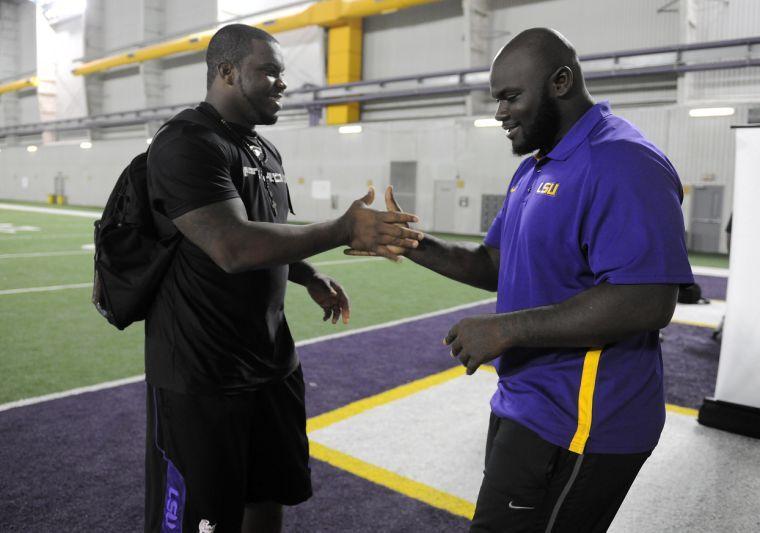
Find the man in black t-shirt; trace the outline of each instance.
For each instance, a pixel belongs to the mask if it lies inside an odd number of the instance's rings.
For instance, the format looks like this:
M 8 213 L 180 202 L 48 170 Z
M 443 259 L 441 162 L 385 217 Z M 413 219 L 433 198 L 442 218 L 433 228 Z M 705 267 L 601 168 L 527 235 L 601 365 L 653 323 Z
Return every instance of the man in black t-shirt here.
M 276 148 L 253 130 L 256 124 L 275 124 L 285 86 L 282 77 L 284 67 L 278 42 L 267 33 L 241 24 L 221 28 L 210 41 L 207 54 L 208 88 L 207 99 L 194 110 L 192 120 L 172 120 L 156 135 L 148 155 L 148 190 L 153 207 L 170 217 L 183 237 L 147 318 L 145 348 L 148 415 L 146 451 L 146 531 L 239 531 L 280 532 L 283 505 L 294 505 L 311 497 L 302 372 L 283 310 L 287 281 L 303 285 L 324 312 L 324 319 L 349 321 L 349 300 L 341 286 L 302 260 L 342 244 L 395 259 L 394 246 L 414 249 L 423 235 L 403 225 L 417 220 L 413 215 L 372 211 L 373 191 L 353 203 L 341 218 L 321 223 L 297 226 L 285 224 L 291 207 L 282 161 Z

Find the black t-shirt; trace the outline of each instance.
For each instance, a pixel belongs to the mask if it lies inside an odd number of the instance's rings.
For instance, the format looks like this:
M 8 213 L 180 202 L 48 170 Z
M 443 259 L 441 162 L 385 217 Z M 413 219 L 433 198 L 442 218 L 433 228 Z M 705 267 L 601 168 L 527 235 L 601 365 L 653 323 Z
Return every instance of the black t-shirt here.
M 288 274 L 288 265 L 230 274 L 226 273 L 199 248 L 183 237 L 146 320 L 145 364 L 147 381 L 155 386 L 185 393 L 232 393 L 255 389 L 269 382 L 284 378 L 299 366 L 293 340 L 284 315 L 284 300 Z M 148 192 L 154 207 L 172 219 L 208 204 L 241 197 L 250 221 L 283 223 L 287 221 L 289 198 L 280 156 L 274 146 L 260 138 L 256 144 L 254 132 L 241 126 L 231 125 L 247 142 L 261 146 L 264 152 L 257 165 L 214 119 L 207 126 L 186 122 L 170 122 L 154 139 L 148 155 Z M 268 182 L 278 212 L 275 216 L 264 180 Z M 201 108 L 217 116 L 212 107 L 204 103 Z

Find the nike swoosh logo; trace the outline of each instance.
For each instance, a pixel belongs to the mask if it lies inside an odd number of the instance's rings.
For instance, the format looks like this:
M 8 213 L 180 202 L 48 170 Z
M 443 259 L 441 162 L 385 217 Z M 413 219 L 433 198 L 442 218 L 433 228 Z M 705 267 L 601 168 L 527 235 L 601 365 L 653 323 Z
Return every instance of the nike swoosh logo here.
M 520 510 L 531 510 L 535 509 L 535 507 L 521 506 L 514 505 L 513 501 L 510 501 L 508 505 L 509 509 Z

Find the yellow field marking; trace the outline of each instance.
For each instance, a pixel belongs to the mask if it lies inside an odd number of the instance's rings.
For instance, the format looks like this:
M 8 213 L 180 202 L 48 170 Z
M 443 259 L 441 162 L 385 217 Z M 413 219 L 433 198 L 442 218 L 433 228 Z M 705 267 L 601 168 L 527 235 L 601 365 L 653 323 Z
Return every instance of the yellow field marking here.
M 471 502 L 369 463 L 311 440 L 310 445 L 310 455 L 314 458 L 364 479 L 440 509 L 447 511 L 454 515 L 472 519 L 475 507 Z M 372 409 L 409 396 L 465 375 L 465 367 L 457 366 L 381 393 L 352 403 L 329 412 L 310 418 L 307 422 L 307 432 L 311 433 L 360 414 Z M 697 410 L 666 403 L 667 411 L 694 417 L 698 414 Z M 491 365 L 483 365 L 478 370 L 496 374 L 496 369 Z
M 474 505 L 468 501 L 374 465 L 318 443 L 311 440 L 310 445 L 310 456 L 360 477 L 437 508 L 445 510 L 455 515 L 471 519 L 474 513 Z M 374 408 L 409 396 L 464 375 L 466 369 L 462 366 L 458 366 L 352 403 L 329 412 L 312 418 L 307 421 L 307 432 L 311 433 L 352 417 Z
M 666 404 L 666 410 L 672 412 L 697 418 L 698 414 L 698 410 L 691 408 L 684 407 L 672 404 Z
M 681 325 L 686 325 L 698 327 L 707 329 L 711 329 L 713 330 L 717 328 L 719 324 L 715 323 L 697 322 L 698 321 L 678 320 L 674 319 L 669 323 L 673 323 Z
M 461 365 L 397 387 L 376 395 L 349 404 L 334 410 L 312 418 L 307 421 L 307 432 L 312 432 L 326 427 L 374 408 L 406 397 L 465 374 L 465 368 Z
M 374 465 L 360 460 L 348 455 L 315 442 L 310 441 L 310 452 L 311 456 L 357 476 L 375 483 L 432 506 L 449 512 L 455 515 L 471 519 L 474 513 L 475 506 L 468 501 Z

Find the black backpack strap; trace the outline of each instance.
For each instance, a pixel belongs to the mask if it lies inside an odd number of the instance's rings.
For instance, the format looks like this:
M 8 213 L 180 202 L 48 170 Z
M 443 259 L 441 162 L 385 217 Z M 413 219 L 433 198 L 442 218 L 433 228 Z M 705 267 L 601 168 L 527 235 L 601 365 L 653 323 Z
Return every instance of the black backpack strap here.
M 257 135 L 257 137 L 266 147 L 270 152 L 274 154 L 279 164 L 282 165 L 282 159 L 281 155 L 276 147 L 267 139 L 261 135 Z
M 170 123 L 183 122 L 188 122 L 202 126 L 221 135 L 232 142 L 244 151 L 257 169 L 263 176 L 264 172 L 258 159 L 252 152 L 243 138 L 229 126 L 214 108 L 210 105 L 201 104 L 195 108 L 189 108 L 182 111 L 170 119 L 164 126 Z M 275 155 L 280 165 L 282 165 L 282 160 L 279 152 L 272 143 L 260 135 L 257 135 L 258 139 L 264 143 L 267 149 Z M 285 183 L 286 188 L 289 213 L 295 215 L 288 185 Z M 276 209 L 272 204 L 272 208 L 276 216 Z M 265 186 L 268 191 L 268 183 L 264 181 Z
M 274 154 L 281 167 L 282 165 L 282 157 L 277 148 L 267 139 L 261 135 L 257 135 L 259 140 L 270 152 Z M 287 182 L 285 182 L 289 212 L 295 216 L 289 188 Z

